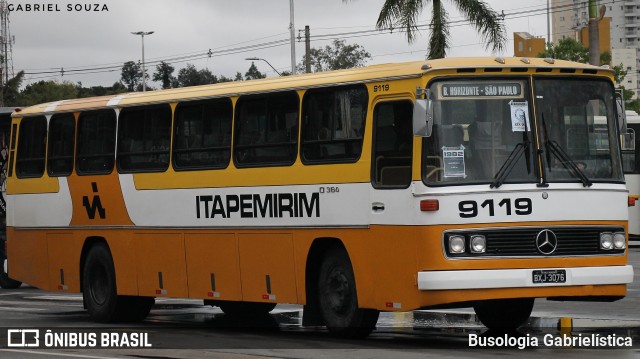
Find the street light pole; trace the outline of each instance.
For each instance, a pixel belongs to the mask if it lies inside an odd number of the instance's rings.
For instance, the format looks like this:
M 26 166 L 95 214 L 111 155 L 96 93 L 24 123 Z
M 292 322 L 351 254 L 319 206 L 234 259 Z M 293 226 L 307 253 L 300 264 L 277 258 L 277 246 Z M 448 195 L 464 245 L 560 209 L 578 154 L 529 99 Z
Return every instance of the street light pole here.
M 150 35 L 154 33 L 154 31 L 145 32 L 143 31 L 140 31 L 136 32 L 130 32 L 135 35 L 140 35 L 142 40 L 142 82 L 143 92 L 147 91 L 146 90 L 146 77 L 145 66 L 144 45 L 144 36 L 146 35 Z
M 251 57 L 249 58 L 245 58 L 245 60 L 252 61 L 263 61 L 267 63 L 279 76 L 282 76 L 281 73 L 276 70 L 266 59 L 255 57 Z
M 291 74 L 294 75 L 296 74 L 296 66 L 295 43 L 295 38 L 294 15 L 294 0 L 290 0 L 290 25 L 289 27 L 290 31 L 291 53 Z

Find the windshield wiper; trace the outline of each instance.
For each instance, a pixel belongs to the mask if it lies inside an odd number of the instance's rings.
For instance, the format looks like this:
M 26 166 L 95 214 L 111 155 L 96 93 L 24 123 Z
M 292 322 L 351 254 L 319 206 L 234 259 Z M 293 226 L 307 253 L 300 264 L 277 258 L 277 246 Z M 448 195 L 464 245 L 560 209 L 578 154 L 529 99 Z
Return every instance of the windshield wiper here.
M 592 183 L 582 170 L 577 166 L 575 162 L 565 150 L 555 141 L 549 139 L 544 113 L 542 113 L 542 122 L 545 134 L 545 145 L 550 153 L 560 160 L 562 165 L 572 174 L 579 179 L 580 179 L 584 187 L 591 187 Z
M 530 157 L 530 142 L 528 133 L 529 129 L 526 119 L 524 122 L 525 130 L 523 133 L 523 141 L 517 144 L 494 177 L 492 183 L 490 184 L 490 188 L 497 188 L 501 186 L 513 169 L 519 158 L 524 154 L 527 168 L 527 173 L 530 173 L 531 158 Z

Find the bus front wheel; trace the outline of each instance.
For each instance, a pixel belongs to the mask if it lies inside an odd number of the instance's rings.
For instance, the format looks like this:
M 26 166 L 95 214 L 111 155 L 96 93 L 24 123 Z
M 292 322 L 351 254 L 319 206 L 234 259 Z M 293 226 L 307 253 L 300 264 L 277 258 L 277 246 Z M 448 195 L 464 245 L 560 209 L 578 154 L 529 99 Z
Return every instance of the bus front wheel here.
M 516 329 L 527 321 L 531 314 L 534 304 L 534 298 L 516 298 L 512 299 L 507 299 L 489 300 L 478 302 L 474 305 L 474 310 L 478 318 L 485 326 L 491 330 L 502 331 L 511 331 Z
M 318 277 L 318 301 L 320 310 L 326 326 L 331 333 L 338 336 L 350 338 L 362 338 L 370 334 L 377 322 L 379 314 L 377 310 L 358 308 L 358 302 L 354 272 L 348 255 L 343 248 L 332 248 L 327 251 L 321 264 Z
M 97 243 L 88 252 L 83 270 L 83 277 L 82 286 L 84 303 L 92 319 L 97 322 L 132 322 L 144 320 L 156 300 L 152 297 L 117 296 L 117 292 L 115 270 L 112 257 L 109 249 L 105 243 Z

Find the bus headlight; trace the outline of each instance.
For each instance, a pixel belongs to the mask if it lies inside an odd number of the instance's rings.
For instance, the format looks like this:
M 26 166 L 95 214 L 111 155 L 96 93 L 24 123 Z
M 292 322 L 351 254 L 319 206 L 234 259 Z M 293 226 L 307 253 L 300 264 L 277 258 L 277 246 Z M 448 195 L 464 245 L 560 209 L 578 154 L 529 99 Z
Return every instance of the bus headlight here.
M 604 250 L 609 250 L 613 248 L 613 234 L 608 232 L 603 232 L 605 233 L 600 233 L 600 248 Z
M 453 235 L 449 237 L 449 247 L 450 253 L 455 254 L 460 254 L 465 252 L 465 237 L 460 235 Z
M 472 235 L 470 239 L 470 247 L 471 253 L 484 253 L 486 250 L 486 240 L 485 236 L 481 235 Z
M 617 232 L 613 234 L 613 245 L 615 249 L 624 249 L 626 246 L 626 237 L 624 232 Z

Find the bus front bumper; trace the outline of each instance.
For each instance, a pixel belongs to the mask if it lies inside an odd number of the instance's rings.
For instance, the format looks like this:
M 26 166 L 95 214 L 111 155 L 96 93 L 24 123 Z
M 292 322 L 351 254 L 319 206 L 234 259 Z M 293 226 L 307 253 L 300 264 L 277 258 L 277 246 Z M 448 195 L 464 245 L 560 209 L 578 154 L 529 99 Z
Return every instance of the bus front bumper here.
M 627 284 L 633 281 L 634 274 L 632 265 L 622 266 L 577 267 L 563 268 L 538 268 L 516 269 L 482 270 L 429 271 L 418 272 L 418 289 L 423 290 L 449 290 L 472 289 L 513 288 L 527 288 L 559 286 L 605 285 L 618 284 Z M 564 281 L 540 282 L 534 284 L 534 274 L 539 278 L 541 274 L 546 276 L 546 273 L 564 273 Z

